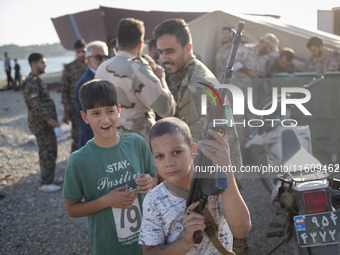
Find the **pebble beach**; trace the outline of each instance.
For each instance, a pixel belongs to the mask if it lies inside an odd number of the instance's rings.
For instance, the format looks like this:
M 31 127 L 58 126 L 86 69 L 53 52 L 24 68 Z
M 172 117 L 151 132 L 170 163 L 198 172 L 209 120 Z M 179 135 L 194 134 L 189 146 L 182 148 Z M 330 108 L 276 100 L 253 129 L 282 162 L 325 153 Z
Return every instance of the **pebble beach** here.
M 90 241 L 87 228 L 87 218 L 70 218 L 67 214 L 61 191 L 54 193 L 44 193 L 38 191 L 40 178 L 40 174 L 38 158 L 38 146 L 30 140 L 31 133 L 27 124 L 27 111 L 21 91 L 5 90 L 0 90 L 0 213 L 1 217 L 0 224 L 0 254 L 47 254 L 58 255 L 62 254 L 83 255 L 92 254 Z M 252 229 L 248 238 L 249 254 L 266 254 L 276 245 L 283 240 L 283 237 L 267 239 L 266 233 L 279 230 L 268 227 L 271 222 L 280 222 L 284 219 L 277 213 L 277 209 L 270 203 L 270 195 L 266 192 L 259 179 L 242 178 L 241 183 L 244 190 L 242 194 L 249 208 L 252 219 Z M 71 138 L 58 142 L 58 156 L 55 177 L 63 177 L 71 146 Z M 60 86 L 51 83 L 50 95 L 56 103 L 59 122 L 61 124 L 62 112 Z M 272 254 L 279 255 L 293 254 L 289 244 L 281 247 Z M 3 79 L 0 83 L 0 88 L 4 88 L 5 82 Z

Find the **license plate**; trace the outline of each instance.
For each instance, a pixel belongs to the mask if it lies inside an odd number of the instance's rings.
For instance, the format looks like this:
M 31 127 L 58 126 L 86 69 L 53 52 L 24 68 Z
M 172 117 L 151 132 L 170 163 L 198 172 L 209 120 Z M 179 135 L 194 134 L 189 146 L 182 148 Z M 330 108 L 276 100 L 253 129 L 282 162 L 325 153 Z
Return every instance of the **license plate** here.
M 314 214 L 300 215 L 294 217 L 294 221 L 297 238 L 300 247 L 318 246 L 323 245 L 340 243 L 340 211 L 334 211 L 330 212 L 318 213 Z

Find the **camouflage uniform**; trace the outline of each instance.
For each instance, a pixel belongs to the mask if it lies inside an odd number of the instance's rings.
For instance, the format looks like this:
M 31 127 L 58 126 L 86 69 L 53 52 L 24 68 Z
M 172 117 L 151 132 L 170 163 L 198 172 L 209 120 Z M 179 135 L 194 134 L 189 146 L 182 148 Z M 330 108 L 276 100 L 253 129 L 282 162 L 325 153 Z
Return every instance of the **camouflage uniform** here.
M 47 123 L 47 119 L 53 119 L 57 121 L 57 117 L 56 108 L 54 102 L 50 97 L 47 85 L 42 81 L 40 77 L 34 74 L 30 73 L 23 83 L 22 88 L 24 99 L 28 109 L 28 125 L 31 131 L 36 137 L 39 149 L 39 159 L 41 174 L 41 184 L 51 184 L 53 181 L 57 156 L 57 143 L 54 128 Z
M 230 54 L 231 48 L 232 47 L 227 47 L 221 46 L 218 50 L 215 57 L 215 75 L 221 82 L 222 75 L 226 65 L 226 63 Z
M 263 94 L 263 79 L 252 78 L 245 73 L 238 70 L 244 67 L 252 71 L 259 73 L 263 77 L 265 77 L 266 71 L 266 63 L 270 58 L 271 54 L 261 55 L 260 57 L 257 45 L 250 44 L 239 49 L 235 57 L 234 70 L 233 76 L 231 80 L 244 91 L 244 95 L 246 95 L 246 91 L 248 87 L 253 87 L 254 97 L 255 97 L 254 101 L 257 102 L 261 100 L 261 96 L 259 96 Z
M 195 142 L 204 138 L 205 127 L 207 127 L 207 117 L 201 115 L 200 93 L 197 93 L 197 88 L 200 82 L 213 86 L 220 84 L 208 68 L 193 56 L 186 66 L 180 71 L 172 75 L 169 79 L 170 83 L 169 87 L 176 93 L 177 103 L 176 115 L 183 120 L 189 125 L 193 138 Z M 235 126 L 231 128 L 227 128 L 225 135 L 229 142 L 232 165 L 240 169 L 242 162 L 242 158 L 236 129 Z M 248 254 L 247 240 L 234 238 L 234 244 L 233 249 L 238 252 L 235 254 Z
M 279 64 L 279 56 L 274 56 L 276 57 L 271 57 L 266 63 L 266 77 L 270 77 L 275 73 L 285 72 L 290 73 L 294 73 L 294 66 L 293 62 L 287 67 L 286 68 L 282 68 Z
M 117 126 L 117 130 L 124 132 L 132 132 L 137 133 L 144 137 L 148 142 L 148 135 L 151 127 L 155 120 L 155 111 L 160 117 L 174 116 L 174 111 L 175 101 L 170 91 L 161 87 L 161 83 L 152 70 L 148 62 L 144 59 L 139 57 L 135 57 L 129 53 L 124 51 L 118 51 L 116 56 L 100 65 L 96 72 L 95 78 L 104 79 L 113 83 L 117 87 L 118 101 L 121 106 L 121 114 Z
M 232 77 L 230 83 L 235 85 L 239 87 L 242 91 L 244 96 L 245 102 L 245 112 L 244 116 L 236 115 L 234 117 L 235 122 L 241 122 L 245 119 L 247 121 L 253 117 L 251 113 L 248 110 L 247 101 L 248 103 L 247 90 L 248 86 L 253 88 L 253 103 L 255 107 L 264 99 L 270 94 L 267 88 L 263 78 L 252 78 L 247 74 L 238 70 L 244 67 L 252 71 L 259 73 L 263 77 L 265 77 L 266 69 L 266 63 L 271 58 L 269 54 L 259 56 L 258 45 L 250 44 L 249 45 L 239 48 L 235 57 L 234 72 Z M 250 128 L 247 126 L 245 127 L 240 124 L 236 125 L 240 140 L 242 145 L 246 136 L 250 132 Z
M 307 69 L 308 71 L 317 72 L 321 72 L 319 73 L 325 72 L 340 71 L 340 51 L 335 51 L 331 49 L 326 49 L 326 57 L 324 58 L 311 57 L 307 63 Z
M 62 76 L 62 104 L 66 104 L 68 106 L 68 110 L 69 118 L 72 124 L 72 141 L 71 150 L 74 151 L 78 149 L 78 144 L 79 128 L 77 108 L 75 96 L 75 92 L 76 86 L 78 81 L 81 77 L 86 71 L 87 67 L 86 63 L 81 63 L 76 59 L 70 63 L 65 66 Z

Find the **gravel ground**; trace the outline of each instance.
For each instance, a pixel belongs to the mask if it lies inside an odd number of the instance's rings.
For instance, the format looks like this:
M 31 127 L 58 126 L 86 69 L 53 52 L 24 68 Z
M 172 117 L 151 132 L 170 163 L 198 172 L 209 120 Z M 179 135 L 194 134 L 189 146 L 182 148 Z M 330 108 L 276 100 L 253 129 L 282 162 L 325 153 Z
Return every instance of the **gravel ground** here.
M 17 92 L 11 91 L 0 91 L 0 172 L 0 193 L 6 196 L 0 202 L 0 254 L 91 254 L 90 240 L 88 235 L 86 218 L 69 218 L 65 208 L 65 203 L 62 197 L 62 192 L 50 193 L 39 192 L 40 172 L 38 158 L 38 147 L 33 143 L 28 142 L 28 138 L 31 134 L 27 124 L 27 111 L 21 91 Z M 58 157 L 55 177 L 63 177 L 67 159 L 71 146 L 70 139 L 58 142 Z M 61 93 L 51 89 L 51 96 L 57 104 L 58 116 L 62 118 L 62 111 L 60 103 Z
M 0 226 L 0 254 L 87 254 L 91 254 L 90 240 L 88 235 L 86 218 L 71 218 L 67 215 L 64 201 L 62 197 L 62 192 L 50 193 L 43 193 L 38 191 L 40 176 L 38 160 L 38 147 L 33 143 L 28 142 L 28 138 L 31 134 L 27 125 L 27 110 L 21 92 L 8 91 L 0 91 L 0 213 L 1 217 Z M 243 195 L 251 213 L 253 227 L 248 238 L 249 254 L 266 254 L 283 239 L 281 238 L 266 239 L 266 233 L 277 230 L 269 227 L 270 222 L 282 222 L 282 217 L 276 214 L 277 209 L 270 204 L 270 198 L 258 179 L 249 179 L 245 178 L 241 180 L 244 190 Z M 71 149 L 70 139 L 58 142 L 58 155 L 56 177 L 63 177 L 67 158 Z M 60 103 L 60 91 L 53 89 L 49 92 L 56 103 L 59 119 L 62 119 L 62 109 Z M 292 254 L 290 246 L 282 246 L 273 254 L 278 255 Z

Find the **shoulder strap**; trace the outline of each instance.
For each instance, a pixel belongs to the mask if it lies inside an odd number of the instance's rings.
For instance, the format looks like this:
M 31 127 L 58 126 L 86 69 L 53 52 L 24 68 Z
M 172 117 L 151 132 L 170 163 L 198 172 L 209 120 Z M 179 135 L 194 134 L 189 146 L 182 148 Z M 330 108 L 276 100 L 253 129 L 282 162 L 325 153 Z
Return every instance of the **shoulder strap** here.
M 206 227 L 205 231 L 209 237 L 211 242 L 212 242 L 215 247 L 221 254 L 226 255 L 234 255 L 236 254 L 232 251 L 228 251 L 222 244 L 218 238 L 216 234 L 217 228 L 218 228 L 215 222 L 213 217 L 207 208 L 205 207 L 203 210 L 203 214 L 206 220 Z
M 222 244 L 218 238 L 216 234 L 217 228 L 217 226 L 215 222 L 213 217 L 207 208 L 205 207 L 203 210 L 203 214 L 206 220 L 206 226 L 207 226 L 205 230 L 210 240 L 219 252 L 224 255 L 235 255 L 235 254 L 232 250 L 231 252 L 226 249 Z M 182 198 L 186 200 L 188 196 L 188 192 L 185 190 L 178 187 L 170 182 L 169 182 L 165 180 L 163 183 L 168 189 L 169 190 L 177 196 Z
M 177 196 L 182 198 L 186 200 L 188 196 L 188 192 L 187 191 L 183 189 L 178 187 L 170 182 L 169 182 L 166 180 L 163 182 L 164 184 L 168 189 L 169 190 Z

